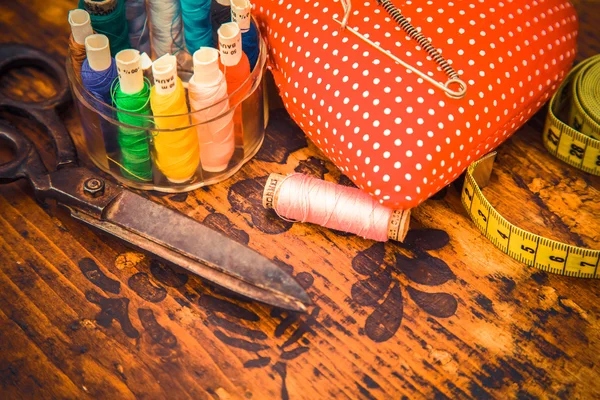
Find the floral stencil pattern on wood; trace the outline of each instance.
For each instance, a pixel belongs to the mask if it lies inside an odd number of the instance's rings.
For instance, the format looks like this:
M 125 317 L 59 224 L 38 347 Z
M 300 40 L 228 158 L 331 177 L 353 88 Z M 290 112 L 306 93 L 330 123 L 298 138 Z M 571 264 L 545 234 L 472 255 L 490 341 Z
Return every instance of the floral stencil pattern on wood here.
M 353 285 L 351 292 L 353 300 L 360 306 L 374 308 L 365 321 L 364 332 L 374 342 L 385 342 L 395 335 L 401 324 L 404 313 L 404 298 L 400 276 L 402 275 L 412 282 L 424 286 L 437 287 L 455 278 L 455 276 L 444 261 L 429 254 L 428 251 L 441 249 L 449 243 L 449 236 L 445 231 L 434 229 L 417 229 L 409 231 L 404 243 L 376 243 L 356 255 L 352 262 L 353 269 L 364 277 Z M 451 294 L 443 292 L 422 291 L 410 284 L 405 287 L 407 294 L 423 311 L 435 317 L 446 318 L 454 315 L 458 304 L 456 298 Z M 389 263 L 386 253 L 392 255 Z M 409 255 L 405 255 L 400 249 L 406 250 Z

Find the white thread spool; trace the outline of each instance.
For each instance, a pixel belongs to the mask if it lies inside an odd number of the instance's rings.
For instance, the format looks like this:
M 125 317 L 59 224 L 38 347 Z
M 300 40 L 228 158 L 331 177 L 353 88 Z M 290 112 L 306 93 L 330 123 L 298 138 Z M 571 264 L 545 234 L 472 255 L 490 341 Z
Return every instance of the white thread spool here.
M 120 87 L 124 94 L 135 94 L 141 91 L 144 86 L 143 75 L 143 71 L 141 67 L 141 59 L 139 51 L 134 49 L 125 49 L 116 54 L 115 58 L 119 79 Z
M 111 64 L 111 57 L 109 45 L 109 40 L 105 35 L 99 34 L 91 34 L 85 40 L 85 47 L 88 61 L 91 69 L 95 71 L 103 71 L 109 68 Z
M 93 30 L 91 24 L 91 20 L 88 12 L 82 9 L 76 9 L 69 12 L 68 20 L 71 27 L 71 31 L 75 42 L 81 45 L 85 45 L 85 39 L 89 36 L 93 34 Z
M 164 95 L 170 94 L 176 89 L 177 71 L 177 61 L 176 57 L 170 54 L 165 54 L 154 62 L 152 66 L 152 70 L 157 94 Z
M 179 0 L 148 0 L 148 11 L 151 30 L 151 40 L 154 57 L 161 57 L 166 54 L 178 51 L 184 49 L 183 22 L 182 24 L 181 9 Z
M 231 13 L 232 21 L 237 23 L 241 31 L 245 32 L 250 29 L 251 17 L 250 15 L 251 11 L 251 3 L 247 0 L 231 0 Z
M 194 75 L 192 78 L 197 84 L 207 85 L 214 84 L 220 80 L 222 76 L 218 63 L 219 55 L 218 50 L 210 47 L 202 47 L 193 54 L 194 71 Z
M 221 61 L 224 66 L 233 66 L 238 64 L 242 56 L 241 34 L 239 26 L 236 22 L 230 22 L 221 25 L 217 32 L 219 39 L 219 47 L 221 55 Z

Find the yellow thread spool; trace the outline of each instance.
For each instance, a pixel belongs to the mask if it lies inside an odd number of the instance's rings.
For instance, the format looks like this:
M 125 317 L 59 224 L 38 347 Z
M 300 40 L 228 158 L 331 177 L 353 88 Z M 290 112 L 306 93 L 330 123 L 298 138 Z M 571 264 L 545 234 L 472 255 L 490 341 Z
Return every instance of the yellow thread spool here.
M 181 81 L 177 76 L 175 56 L 165 55 L 157 60 L 153 66 L 155 85 L 151 90 L 150 99 L 151 108 L 155 118 L 155 125 L 159 131 L 154 134 L 154 145 L 156 152 L 156 164 L 159 169 L 171 182 L 178 183 L 188 181 L 195 173 L 200 161 L 198 138 L 194 128 L 187 128 L 190 124 L 189 112 L 186 101 L 185 90 Z M 161 132 L 159 130 L 171 130 Z

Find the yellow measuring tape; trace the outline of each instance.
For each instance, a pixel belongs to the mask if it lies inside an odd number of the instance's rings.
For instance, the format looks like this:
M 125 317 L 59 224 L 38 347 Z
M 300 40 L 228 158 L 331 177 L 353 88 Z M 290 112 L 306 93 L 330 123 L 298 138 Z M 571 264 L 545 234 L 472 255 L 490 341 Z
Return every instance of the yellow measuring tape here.
M 488 184 L 496 153 L 491 153 L 470 165 L 467 171 L 461 199 L 468 213 L 483 234 L 499 249 L 513 258 L 530 266 L 554 273 L 563 275 L 590 278 L 600 278 L 600 251 L 581 248 L 545 238 L 516 227 L 498 213 L 484 196 L 480 189 Z M 550 101 L 548 114 L 543 133 L 543 143 L 550 153 L 565 162 L 588 173 L 600 176 L 600 55 L 585 60 L 573 69 Z M 569 107 L 568 125 L 558 119 L 556 113 Z

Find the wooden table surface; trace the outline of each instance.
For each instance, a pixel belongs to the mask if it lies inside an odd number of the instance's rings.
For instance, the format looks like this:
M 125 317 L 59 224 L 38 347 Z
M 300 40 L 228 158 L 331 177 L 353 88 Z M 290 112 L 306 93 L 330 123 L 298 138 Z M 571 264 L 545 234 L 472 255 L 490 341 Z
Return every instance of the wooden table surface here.
M 261 189 L 267 173 L 299 171 L 333 181 L 347 182 L 281 110 L 273 111 L 265 142 L 259 154 L 229 181 L 186 194 L 148 196 L 234 238 L 277 262 L 305 287 L 315 303 L 306 315 L 296 315 L 230 297 L 182 270 L 169 268 L 81 225 L 53 205 L 37 204 L 26 181 L 0 186 L 0 391 L 2 398 L 213 398 L 217 399 L 466 398 L 599 398 L 600 326 L 600 282 L 555 276 L 521 265 L 500 252 L 480 234 L 463 209 L 455 186 L 413 211 L 412 228 L 405 243 L 376 243 L 325 229 L 282 221 L 260 206 Z M 491 202 L 513 222 L 536 233 L 590 248 L 600 248 L 600 179 L 575 170 L 546 154 L 541 141 L 543 111 L 500 147 L 491 186 L 485 190 Z M 76 1 L 3 1 L 0 5 L 0 40 L 29 43 L 45 49 L 62 62 L 67 52 L 67 12 Z M 579 60 L 600 52 L 600 2 L 575 1 L 581 17 Z M 0 80 L 0 90 L 34 99 L 53 90 L 38 70 L 11 71 Z M 52 162 L 52 148 L 39 127 L 28 121 L 17 120 L 42 149 L 46 163 Z M 73 105 L 63 115 L 71 133 L 82 130 Z M 5 148 L 0 160 L 9 159 Z M 1 116 L 16 121 L 4 111 Z

